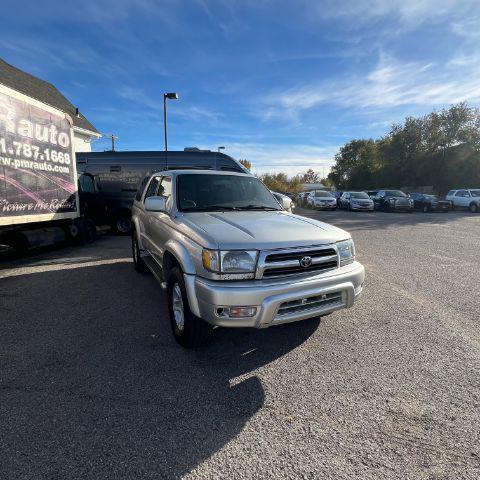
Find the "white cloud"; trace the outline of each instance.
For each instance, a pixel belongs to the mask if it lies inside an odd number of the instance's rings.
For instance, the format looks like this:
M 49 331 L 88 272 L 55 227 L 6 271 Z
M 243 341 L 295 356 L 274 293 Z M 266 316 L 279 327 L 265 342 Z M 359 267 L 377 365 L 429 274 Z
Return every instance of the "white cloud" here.
M 289 145 L 262 143 L 230 143 L 226 142 L 222 144 L 226 147 L 225 153 L 232 156 L 237 159 L 246 159 L 252 163 L 252 169 L 254 173 L 277 172 L 283 172 L 291 176 L 299 173 L 304 172 L 310 168 L 318 172 L 322 175 L 327 175 L 333 162 L 333 157 L 338 150 L 339 146 L 335 145 L 325 146 L 301 145 L 295 144 Z
M 120 97 L 130 101 L 148 109 L 157 111 L 159 114 L 163 112 L 163 102 L 162 95 L 160 92 L 158 100 L 149 96 L 141 89 L 129 86 L 123 86 L 116 91 Z M 175 105 L 174 110 L 175 115 L 184 118 L 194 120 L 202 120 L 216 121 L 223 116 L 223 114 L 207 107 L 192 105 L 185 105 L 180 102 Z
M 390 56 L 381 55 L 377 65 L 363 76 L 356 75 L 338 79 L 302 85 L 282 91 L 273 92 L 264 98 L 265 107 L 257 112 L 263 119 L 268 120 L 275 117 L 282 118 L 296 118 L 301 111 L 308 110 L 323 104 L 327 104 L 356 109 L 386 109 L 399 106 L 414 105 L 433 107 L 455 103 L 465 100 L 474 103 L 480 103 L 480 66 L 476 55 L 455 57 L 444 65 L 418 62 L 401 62 Z
M 326 19 L 343 19 L 348 20 L 355 19 L 355 23 L 351 24 L 351 28 L 382 19 L 389 18 L 397 22 L 404 27 L 414 27 L 423 23 L 434 22 L 444 18 L 465 18 L 468 12 L 478 11 L 479 4 L 477 0 L 344 0 L 340 2 L 336 0 L 328 0 L 318 5 L 317 10 L 319 17 Z

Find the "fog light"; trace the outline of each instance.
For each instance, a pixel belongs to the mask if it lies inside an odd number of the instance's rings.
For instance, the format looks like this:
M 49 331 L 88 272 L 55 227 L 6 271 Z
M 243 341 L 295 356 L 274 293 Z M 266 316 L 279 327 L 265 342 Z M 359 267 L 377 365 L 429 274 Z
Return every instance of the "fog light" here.
M 256 314 L 257 308 L 253 306 L 240 306 L 236 307 L 218 307 L 216 310 L 217 315 L 221 317 L 239 318 L 252 317 Z

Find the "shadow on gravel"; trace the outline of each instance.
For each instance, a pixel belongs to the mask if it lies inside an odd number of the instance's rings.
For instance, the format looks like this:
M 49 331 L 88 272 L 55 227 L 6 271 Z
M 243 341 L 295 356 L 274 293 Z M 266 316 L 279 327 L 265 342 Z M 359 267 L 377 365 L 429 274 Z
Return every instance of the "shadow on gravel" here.
M 0 479 L 32 478 L 39 479 L 74 478 L 149 479 L 180 478 L 231 441 L 264 404 L 265 392 L 255 370 L 280 357 L 305 342 L 320 324 L 318 319 L 261 331 L 247 330 L 218 330 L 211 344 L 196 351 L 185 351 L 175 344 L 170 333 L 163 296 L 154 277 L 135 274 L 131 265 L 114 264 L 102 266 L 31 274 L 4 279 L 0 286 L 0 335 L 2 342 L 0 359 Z
M 352 212 L 344 210 L 326 211 L 298 208 L 297 207 L 293 213 L 309 218 L 326 222 L 348 230 L 375 230 L 399 226 L 414 226 L 420 224 L 428 225 L 429 224 L 446 224 L 460 220 L 467 217 L 480 219 L 480 215 L 471 213 L 467 211 L 436 212 L 426 213 L 414 211 L 413 213 L 373 211 L 375 212 Z

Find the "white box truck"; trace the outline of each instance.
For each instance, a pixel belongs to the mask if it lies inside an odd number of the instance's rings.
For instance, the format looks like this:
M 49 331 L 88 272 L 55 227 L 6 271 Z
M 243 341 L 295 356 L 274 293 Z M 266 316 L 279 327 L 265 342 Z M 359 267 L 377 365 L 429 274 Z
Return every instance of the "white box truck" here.
M 85 234 L 84 223 L 80 219 L 76 166 L 73 139 L 72 120 L 66 113 L 0 84 L 0 244 L 4 248 L 11 247 L 22 250 L 54 243 L 69 236 L 78 238 Z

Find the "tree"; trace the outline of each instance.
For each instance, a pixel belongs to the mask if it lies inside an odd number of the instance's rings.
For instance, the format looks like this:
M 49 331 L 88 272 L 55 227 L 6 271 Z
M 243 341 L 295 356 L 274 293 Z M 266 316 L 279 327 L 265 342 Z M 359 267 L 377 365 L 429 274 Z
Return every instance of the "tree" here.
M 312 169 L 308 169 L 303 175 L 303 183 L 318 183 L 320 179 L 320 175 L 317 173 Z
M 438 192 L 443 193 L 459 184 L 466 187 L 480 184 L 480 109 L 470 107 L 464 102 L 440 111 L 434 111 L 422 117 L 408 117 L 401 123 L 392 125 L 388 133 L 378 140 L 354 139 L 342 146 L 335 156 L 335 163 L 328 177 L 339 189 L 363 189 L 379 187 L 397 187 L 408 186 L 413 187 L 431 185 Z
M 240 159 L 239 162 L 240 163 L 248 170 L 251 170 L 252 164 L 248 160 L 244 159 Z

